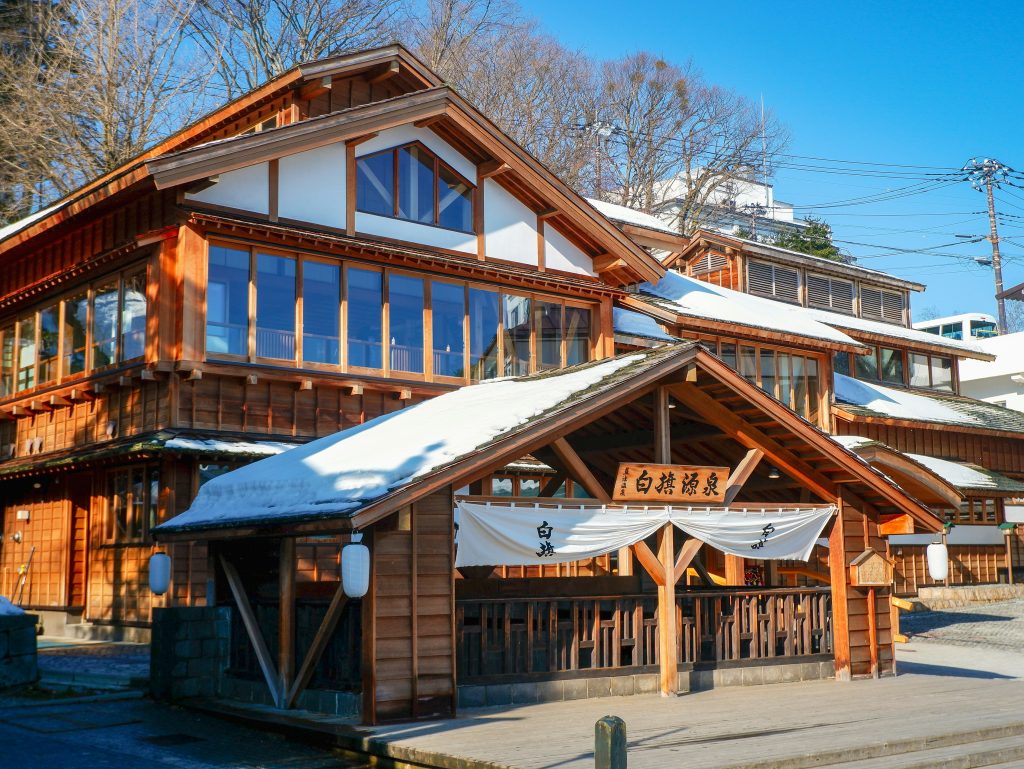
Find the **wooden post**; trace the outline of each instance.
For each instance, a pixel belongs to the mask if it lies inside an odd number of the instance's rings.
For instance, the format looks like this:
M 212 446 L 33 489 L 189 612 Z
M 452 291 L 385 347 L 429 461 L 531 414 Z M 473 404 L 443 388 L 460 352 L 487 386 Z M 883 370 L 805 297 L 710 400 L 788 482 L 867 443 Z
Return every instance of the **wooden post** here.
M 744 558 L 735 555 L 725 554 L 724 559 L 726 584 L 730 586 L 743 586 L 745 582 Z
M 851 658 L 849 630 L 848 581 L 848 571 L 846 562 L 844 507 L 841 497 L 837 501 L 838 509 L 829 538 L 829 558 L 830 580 L 832 593 L 833 629 L 833 644 L 835 660 L 836 680 L 847 681 L 851 680 Z
M 595 769 L 627 769 L 627 750 L 626 727 L 625 723 L 621 718 L 614 716 L 605 716 L 597 721 L 595 725 Z
M 870 657 L 871 673 L 873 678 L 879 678 L 879 673 L 878 663 L 879 657 L 877 618 L 876 595 L 876 589 L 873 587 L 868 587 L 868 625 Z
M 289 692 L 294 677 L 295 667 L 295 598 L 296 552 L 295 537 L 286 537 L 281 540 L 279 564 L 279 636 L 278 653 L 279 691 L 283 694 Z M 280 707 L 287 707 L 283 701 Z
M 946 576 L 944 580 L 944 586 L 949 588 L 950 584 L 951 560 L 949 555 L 947 539 L 949 529 L 945 526 L 942 531 L 941 540 L 942 544 L 946 550 L 947 564 Z
M 1011 538 L 1015 529 L 1011 528 L 1008 528 L 1004 530 L 1007 568 L 1008 574 L 1008 584 L 1013 585 L 1014 583 L 1013 567 Z
M 663 579 L 658 586 L 658 613 L 660 680 L 660 691 L 662 696 L 673 696 L 678 690 L 677 640 L 678 630 L 676 624 L 674 528 L 672 523 L 666 523 L 658 533 L 658 558 Z M 655 462 L 661 464 L 671 464 L 671 433 L 668 389 L 660 387 L 654 391 L 654 414 Z

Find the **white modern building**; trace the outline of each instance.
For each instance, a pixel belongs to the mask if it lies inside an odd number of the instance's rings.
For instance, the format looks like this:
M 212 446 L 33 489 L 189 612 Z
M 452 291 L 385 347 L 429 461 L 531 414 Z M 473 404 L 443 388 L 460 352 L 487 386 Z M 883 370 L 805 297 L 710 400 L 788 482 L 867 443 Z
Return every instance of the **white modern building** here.
M 1024 331 L 973 341 L 986 352 L 996 356 L 996 360 L 989 362 L 970 359 L 961 360 L 959 373 L 962 394 L 1019 411 L 1024 411 Z

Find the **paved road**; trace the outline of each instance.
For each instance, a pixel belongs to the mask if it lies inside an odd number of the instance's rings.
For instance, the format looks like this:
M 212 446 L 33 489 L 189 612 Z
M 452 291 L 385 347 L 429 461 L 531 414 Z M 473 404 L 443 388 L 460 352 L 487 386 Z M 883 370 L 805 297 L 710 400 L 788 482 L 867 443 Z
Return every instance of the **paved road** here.
M 142 699 L 41 700 L 0 698 L 0 767 L 32 769 L 134 769 L 138 767 L 170 767 L 180 769 L 353 769 L 358 765 L 340 760 L 328 752 L 286 740 L 281 737 Z
M 1014 600 L 939 611 L 902 614 L 900 626 L 901 631 L 911 636 L 915 643 L 937 643 L 981 649 L 999 650 L 1024 654 L 1024 600 Z

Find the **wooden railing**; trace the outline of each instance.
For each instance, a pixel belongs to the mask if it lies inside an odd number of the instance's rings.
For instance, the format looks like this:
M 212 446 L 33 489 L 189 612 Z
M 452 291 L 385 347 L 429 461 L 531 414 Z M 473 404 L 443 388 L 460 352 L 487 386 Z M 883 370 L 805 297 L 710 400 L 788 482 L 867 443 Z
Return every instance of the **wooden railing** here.
M 658 661 L 657 597 L 651 594 L 546 598 L 463 598 L 456 602 L 458 679 L 461 684 L 540 679 L 578 675 L 610 674 L 657 670 Z M 683 666 L 709 666 L 775 658 L 779 660 L 831 654 L 831 596 L 828 588 L 688 591 L 677 595 L 678 661 Z

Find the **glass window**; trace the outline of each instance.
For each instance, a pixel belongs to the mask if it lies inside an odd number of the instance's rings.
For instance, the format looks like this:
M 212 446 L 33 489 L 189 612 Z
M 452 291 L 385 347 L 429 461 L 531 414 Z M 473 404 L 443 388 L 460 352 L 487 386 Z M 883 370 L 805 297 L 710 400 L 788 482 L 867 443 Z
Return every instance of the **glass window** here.
M 750 382 L 756 384 L 757 369 L 756 362 L 756 352 L 755 348 L 746 346 L 740 346 L 739 373 Z
M 127 539 L 137 539 L 141 537 L 143 524 L 147 516 L 147 485 L 144 471 L 141 467 L 131 470 L 131 484 L 130 505 L 127 518 Z
M 864 380 L 875 381 L 879 379 L 878 373 L 877 356 L 877 351 L 873 346 L 868 354 L 860 355 L 855 355 L 855 362 L 856 378 Z
M 54 306 L 42 309 L 39 314 L 39 356 L 38 379 L 41 385 L 55 380 L 58 374 L 60 324 L 59 315 L 60 311 L 59 304 Z
M 538 339 L 537 362 L 538 370 L 554 369 L 561 367 L 561 346 L 563 334 L 562 323 L 562 305 L 549 302 L 537 301 L 537 335 Z
M 808 410 L 808 419 L 813 422 L 816 422 L 818 418 L 820 401 L 820 392 L 818 368 L 818 361 L 813 358 L 806 358 L 805 363 L 807 378 L 807 389 L 809 409 Z
M 340 363 L 340 310 L 341 264 L 331 264 L 305 260 L 303 264 L 302 292 L 303 296 L 303 359 L 308 362 L 336 365 Z
M 504 376 L 522 376 L 530 373 L 531 321 L 530 298 L 503 294 Z
M 776 387 L 775 354 L 773 350 L 763 348 L 760 352 L 760 364 L 761 386 L 764 391 L 778 398 Z
M 833 366 L 834 372 L 840 374 L 848 376 L 853 376 L 850 367 L 850 357 L 849 353 L 843 352 L 836 352 L 833 357 Z
M 129 477 L 127 472 L 113 472 L 108 475 L 107 513 L 105 524 L 105 540 L 110 541 L 117 541 L 127 537 L 128 527 L 128 509 Z
M 92 327 L 92 368 L 100 368 L 114 363 L 116 359 L 116 352 L 118 317 L 118 303 L 119 295 L 118 282 L 114 280 L 99 287 L 95 290 L 93 302 Z
M 246 355 L 248 351 L 249 276 L 250 252 L 211 245 L 209 249 L 209 270 L 207 296 L 207 314 L 206 347 L 207 353 L 217 354 Z
M 931 357 L 931 388 L 946 391 L 952 391 L 952 360 L 949 358 L 937 357 Z
M 806 393 L 807 394 L 804 363 L 806 359 L 798 355 L 793 355 L 791 358 L 793 385 L 792 407 L 795 412 L 804 417 L 808 416 L 807 415 Z
M 970 330 L 971 336 L 979 338 L 989 338 L 998 334 L 997 328 L 995 323 L 991 321 L 975 320 L 970 320 Z
M 296 259 L 268 254 L 257 254 L 256 272 L 256 356 L 288 360 L 295 360 Z
M 451 170 L 442 163 L 439 165 L 438 184 L 438 224 L 443 227 L 468 232 L 473 231 L 472 212 L 472 188 Z
M 121 312 L 121 360 L 129 360 L 140 357 L 144 354 L 147 306 L 145 271 L 125 276 L 123 290 L 123 302 Z
M 36 341 L 36 324 L 34 315 L 18 322 L 18 349 L 17 372 L 17 389 L 20 391 L 34 386 L 36 382 L 35 375 Z
M 15 326 L 12 324 L 0 331 L 0 396 L 13 395 L 15 378 Z
M 62 374 L 66 376 L 80 373 L 85 370 L 87 341 L 86 335 L 88 306 L 87 295 L 83 293 L 74 297 L 64 300 L 63 333 L 63 369 Z
M 521 477 L 520 480 L 520 487 L 519 496 L 528 497 L 536 497 L 540 495 L 541 487 L 541 479 Z
M 391 217 L 395 216 L 394 175 L 394 153 L 390 151 L 358 159 L 357 165 L 357 207 L 359 211 Z
M 350 268 L 347 272 L 348 344 L 348 364 L 352 366 L 378 369 L 382 367 L 382 325 L 383 303 L 382 273 L 358 268 Z
M 591 314 L 590 310 L 578 307 L 566 306 L 565 311 L 566 341 L 566 366 L 576 365 L 590 360 L 591 340 Z
M 433 281 L 431 287 L 433 366 L 434 375 L 460 377 L 464 376 L 464 358 L 465 344 L 464 339 L 465 293 L 462 285 Z
M 470 287 L 469 292 L 470 349 L 470 375 L 472 379 L 482 380 L 498 376 L 498 340 L 499 318 L 499 300 L 497 292 Z
M 399 208 L 398 217 L 422 223 L 433 224 L 435 220 L 434 213 L 434 157 L 416 145 L 398 149 Z
M 927 355 L 914 353 L 910 353 L 909 357 L 910 363 L 910 385 L 914 387 L 930 387 L 929 360 Z
M 496 476 L 492 478 L 492 485 L 491 496 L 513 496 L 513 478 L 506 476 Z
M 778 352 L 776 356 L 777 362 L 777 371 L 779 394 L 779 400 L 788 406 L 792 404 L 792 387 L 791 364 L 790 360 L 792 356 L 786 353 Z
M 901 385 L 905 383 L 903 364 L 903 356 L 901 351 L 887 348 L 880 348 L 879 352 L 881 365 L 881 377 L 883 382 Z
M 720 358 L 729 366 L 734 369 L 737 369 L 736 350 L 736 345 L 729 343 L 722 343 L 720 347 Z
M 423 373 L 424 315 L 424 283 L 422 279 L 399 274 L 391 274 L 389 281 L 390 341 L 390 367 L 394 370 Z

